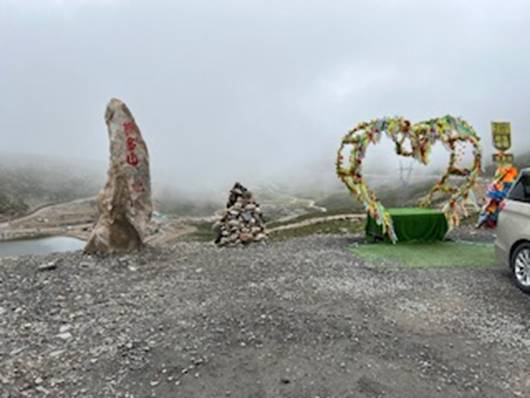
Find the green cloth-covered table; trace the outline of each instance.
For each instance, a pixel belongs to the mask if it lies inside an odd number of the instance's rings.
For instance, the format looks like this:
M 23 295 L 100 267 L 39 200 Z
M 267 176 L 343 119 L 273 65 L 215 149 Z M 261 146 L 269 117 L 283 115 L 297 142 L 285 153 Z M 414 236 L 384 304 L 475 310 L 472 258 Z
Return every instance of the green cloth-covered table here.
M 441 211 L 433 209 L 415 208 L 397 208 L 393 209 L 387 209 L 393 221 L 395 231 L 399 242 L 414 241 L 439 241 L 444 239 L 448 229 L 448 224 L 444 215 Z M 387 235 L 383 235 L 381 226 L 376 224 L 378 223 L 368 215 L 365 229 L 367 237 L 381 238 L 390 243 L 390 240 Z

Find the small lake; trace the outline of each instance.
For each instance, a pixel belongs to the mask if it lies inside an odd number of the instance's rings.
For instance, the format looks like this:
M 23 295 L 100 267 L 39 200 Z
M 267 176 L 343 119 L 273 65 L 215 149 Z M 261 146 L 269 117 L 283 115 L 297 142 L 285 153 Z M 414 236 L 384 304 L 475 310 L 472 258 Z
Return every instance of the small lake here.
M 83 249 L 86 243 L 85 241 L 70 237 L 45 237 L 47 238 L 42 238 L 23 240 L 19 240 L 0 242 L 0 257 L 30 255 L 40 255 L 49 254 L 55 252 L 59 252 L 74 251 Z

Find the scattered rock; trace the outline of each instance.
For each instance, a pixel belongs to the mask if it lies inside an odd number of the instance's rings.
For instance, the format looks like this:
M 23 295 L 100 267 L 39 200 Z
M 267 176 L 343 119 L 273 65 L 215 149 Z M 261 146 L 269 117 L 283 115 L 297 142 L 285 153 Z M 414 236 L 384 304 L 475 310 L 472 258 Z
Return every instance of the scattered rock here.
M 43 264 L 42 264 L 38 267 L 38 271 L 46 271 L 55 270 L 57 267 L 57 261 L 53 261 Z
M 71 325 L 65 324 L 67 325 L 62 325 L 59 330 L 61 332 L 59 333 L 64 333 L 71 329 Z
M 50 394 L 50 391 L 45 388 L 42 386 L 38 385 L 35 389 L 37 391 L 44 395 L 45 395 L 45 396 Z
M 65 333 L 60 333 L 55 336 L 63 340 L 68 340 L 72 338 L 72 334 L 68 332 L 63 332 Z
M 94 265 L 94 263 L 87 261 L 83 261 L 79 263 L 80 267 L 84 268 L 88 268 Z

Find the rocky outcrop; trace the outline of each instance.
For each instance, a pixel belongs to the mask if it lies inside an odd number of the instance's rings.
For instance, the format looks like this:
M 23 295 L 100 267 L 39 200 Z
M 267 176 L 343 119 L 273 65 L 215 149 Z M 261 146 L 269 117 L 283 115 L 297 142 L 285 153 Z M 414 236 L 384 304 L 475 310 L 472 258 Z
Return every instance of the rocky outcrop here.
M 87 253 L 101 253 L 124 252 L 140 249 L 143 245 L 144 235 L 152 213 L 152 206 L 148 151 L 139 129 L 131 113 L 125 104 L 117 99 L 112 99 L 108 105 L 105 116 L 110 142 L 110 163 L 108 173 L 108 179 L 103 189 L 98 196 L 99 218 L 92 232 L 85 249 Z
M 246 245 L 255 242 L 263 241 L 266 237 L 266 230 L 263 215 L 260 207 L 254 198 L 251 192 L 237 182 L 230 192 L 229 199 L 225 210 L 220 220 L 214 224 L 214 230 L 216 233 L 216 238 L 215 243 L 219 246 L 229 246 Z

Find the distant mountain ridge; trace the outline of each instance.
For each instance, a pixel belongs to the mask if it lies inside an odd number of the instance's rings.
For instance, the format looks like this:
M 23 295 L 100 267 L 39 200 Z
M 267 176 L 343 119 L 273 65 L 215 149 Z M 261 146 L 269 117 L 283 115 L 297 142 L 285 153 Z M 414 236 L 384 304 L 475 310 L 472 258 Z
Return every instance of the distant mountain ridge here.
M 71 160 L 59 160 L 37 155 L 17 155 L 1 153 L 0 158 L 0 216 L 6 217 L 21 214 L 49 203 L 58 203 L 96 195 L 102 185 L 102 177 L 100 173 L 76 166 Z

